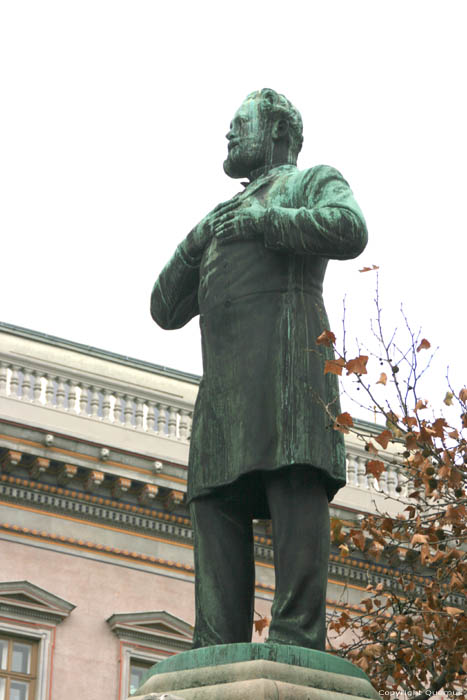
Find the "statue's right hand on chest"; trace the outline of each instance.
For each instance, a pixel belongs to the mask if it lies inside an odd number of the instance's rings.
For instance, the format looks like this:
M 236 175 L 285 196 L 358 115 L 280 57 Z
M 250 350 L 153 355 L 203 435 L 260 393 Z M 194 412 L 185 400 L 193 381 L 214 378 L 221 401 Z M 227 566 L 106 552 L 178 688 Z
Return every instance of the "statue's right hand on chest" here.
M 220 219 L 231 212 L 235 211 L 239 206 L 241 202 L 239 195 L 235 195 L 234 197 L 226 202 L 223 202 L 218 205 L 191 230 L 184 242 L 184 247 L 189 256 L 194 259 L 200 260 L 206 247 L 208 246 L 212 239 L 217 226 Z

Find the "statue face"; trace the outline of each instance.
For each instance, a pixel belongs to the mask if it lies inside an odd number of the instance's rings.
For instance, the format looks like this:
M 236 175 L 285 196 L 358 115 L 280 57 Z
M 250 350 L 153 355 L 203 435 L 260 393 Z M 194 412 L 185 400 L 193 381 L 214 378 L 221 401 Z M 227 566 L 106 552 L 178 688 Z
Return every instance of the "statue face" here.
M 228 155 L 224 163 L 224 170 L 228 176 L 235 178 L 248 177 L 253 170 L 263 167 L 267 162 L 271 139 L 266 121 L 261 115 L 257 101 L 250 98 L 244 102 L 236 113 L 230 125 L 230 129 L 226 136 L 228 140 Z

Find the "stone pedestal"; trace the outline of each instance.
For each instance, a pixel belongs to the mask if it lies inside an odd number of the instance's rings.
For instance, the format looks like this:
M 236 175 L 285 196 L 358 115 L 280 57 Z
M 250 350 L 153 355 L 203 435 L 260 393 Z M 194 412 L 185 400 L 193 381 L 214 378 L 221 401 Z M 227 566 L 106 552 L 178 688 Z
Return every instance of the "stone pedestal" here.
M 377 700 L 379 696 L 371 685 L 363 671 L 348 661 L 327 653 L 289 645 L 251 643 L 221 645 L 179 653 L 152 667 L 145 681 L 131 700 L 147 700 L 183 698 L 189 700 L 356 700 L 364 698 Z

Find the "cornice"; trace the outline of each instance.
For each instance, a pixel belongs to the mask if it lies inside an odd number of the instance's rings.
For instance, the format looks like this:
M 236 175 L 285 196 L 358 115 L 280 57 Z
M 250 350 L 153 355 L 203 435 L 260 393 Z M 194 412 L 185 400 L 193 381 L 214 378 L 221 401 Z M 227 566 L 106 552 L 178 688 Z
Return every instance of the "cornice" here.
M 162 366 L 115 353 L 90 346 L 78 343 L 47 334 L 6 323 L 0 321 L 0 332 L 4 332 L 9 334 L 56 347 L 74 351 L 78 353 L 134 368 L 143 370 L 170 378 L 177 379 L 188 383 L 197 385 L 200 381 L 200 376 Z

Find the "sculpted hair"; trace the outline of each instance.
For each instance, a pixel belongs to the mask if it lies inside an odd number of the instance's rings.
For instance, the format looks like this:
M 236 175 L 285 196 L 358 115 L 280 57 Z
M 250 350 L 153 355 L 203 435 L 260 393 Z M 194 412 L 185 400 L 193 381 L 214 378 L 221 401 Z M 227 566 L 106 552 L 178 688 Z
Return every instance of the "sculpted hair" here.
M 266 115 L 270 118 L 286 118 L 289 124 L 290 134 L 290 146 L 294 155 L 297 157 L 302 147 L 303 139 L 303 125 L 301 116 L 299 112 L 285 96 L 269 88 L 264 89 L 248 94 L 247 99 L 255 99 L 259 98 L 259 107 L 262 114 Z

